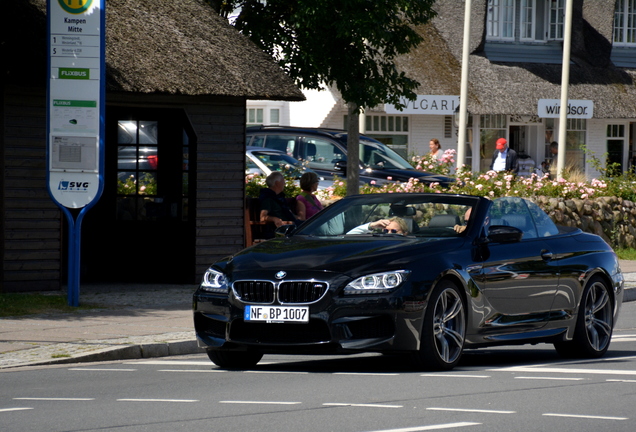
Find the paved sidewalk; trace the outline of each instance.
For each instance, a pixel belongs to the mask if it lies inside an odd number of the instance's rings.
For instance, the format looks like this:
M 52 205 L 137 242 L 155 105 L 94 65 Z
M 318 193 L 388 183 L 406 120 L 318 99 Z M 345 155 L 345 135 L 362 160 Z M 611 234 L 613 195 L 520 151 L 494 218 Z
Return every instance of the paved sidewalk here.
M 80 305 L 99 305 L 98 309 L 83 310 L 68 314 L 50 314 L 34 315 L 11 319 L 0 319 L 0 369 L 20 366 L 159 357 L 200 352 L 195 339 L 192 314 L 192 297 L 197 285 L 112 285 L 88 284 L 80 287 Z
M 0 369 L 26 366 L 160 357 L 174 355 L 200 353 L 205 352 L 197 346 L 193 326 L 191 304 L 196 285 L 112 285 L 90 284 L 81 287 L 80 304 L 100 305 L 98 309 L 86 310 L 68 314 L 44 314 L 12 319 L 0 319 Z M 636 261 L 622 261 L 621 265 L 626 281 L 625 301 L 636 301 Z

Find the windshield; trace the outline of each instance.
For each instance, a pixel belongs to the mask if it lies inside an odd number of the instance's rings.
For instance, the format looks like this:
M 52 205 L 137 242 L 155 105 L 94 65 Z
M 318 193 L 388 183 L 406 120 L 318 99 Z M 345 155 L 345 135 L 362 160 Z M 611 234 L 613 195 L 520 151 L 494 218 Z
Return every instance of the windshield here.
M 470 216 L 479 199 L 475 197 L 434 194 L 372 194 L 340 200 L 299 228 L 297 235 L 328 236 L 376 236 L 443 237 L 455 237 L 462 236 L 471 221 Z
M 361 140 L 359 148 L 361 162 L 366 166 L 375 169 L 402 169 L 411 170 L 414 168 L 397 153 L 385 145 L 369 141 L 365 141 Z
M 262 151 L 251 151 L 251 158 L 248 156 L 246 160 L 248 171 L 252 172 L 256 169 L 261 169 L 263 164 L 269 172 L 263 173 L 266 175 L 274 171 L 280 171 L 287 177 L 299 178 L 304 173 L 310 170 L 301 162 L 290 156 L 283 153 Z

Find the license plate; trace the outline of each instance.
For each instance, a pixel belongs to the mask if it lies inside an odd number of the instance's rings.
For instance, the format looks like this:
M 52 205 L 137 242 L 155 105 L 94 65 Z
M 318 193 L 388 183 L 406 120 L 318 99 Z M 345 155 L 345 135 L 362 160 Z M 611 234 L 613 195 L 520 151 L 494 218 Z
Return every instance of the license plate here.
M 308 306 L 268 306 L 246 305 L 244 313 L 244 320 L 254 322 L 269 322 L 273 323 L 288 322 L 309 322 L 309 313 Z

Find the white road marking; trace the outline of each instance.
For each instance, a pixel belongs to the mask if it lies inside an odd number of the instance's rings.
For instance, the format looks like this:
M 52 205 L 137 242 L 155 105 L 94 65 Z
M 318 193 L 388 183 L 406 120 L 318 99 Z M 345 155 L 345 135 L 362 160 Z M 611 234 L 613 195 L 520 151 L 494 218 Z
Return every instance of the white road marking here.
M 632 342 L 636 341 L 636 335 L 619 335 L 613 334 L 611 340 L 613 342 Z
M 91 401 L 96 399 L 94 398 L 63 398 L 49 397 L 51 398 L 43 397 L 18 397 L 12 399 L 17 400 L 26 400 L 47 401 Z
M 578 381 L 585 380 L 585 378 L 575 378 L 555 377 L 530 377 L 519 376 L 513 378 L 516 379 L 537 380 L 554 380 L 573 381 Z
M 146 360 L 142 361 L 136 361 L 126 362 L 126 364 L 132 364 L 155 365 L 185 365 L 198 366 L 198 365 L 214 367 L 213 363 L 210 361 L 188 361 L 166 360 L 163 361 L 159 360 Z
M 399 374 L 397 373 L 364 373 L 344 372 L 335 372 L 334 375 L 349 375 L 370 376 L 399 376 Z
M 26 410 L 31 410 L 35 408 L 29 407 L 17 407 L 15 408 L 0 408 L 0 412 L 8 412 Z
M 362 407 L 383 408 L 403 408 L 403 406 L 401 405 L 396 405 L 374 404 L 352 403 L 324 403 L 321 405 L 326 406 L 337 406 L 358 407 Z
M 485 375 L 473 375 L 451 374 L 423 374 L 419 376 L 426 377 L 435 377 L 456 378 L 478 378 L 480 379 L 491 378 L 491 376 Z
M 431 407 L 427 407 L 426 410 L 445 411 L 462 412 L 481 413 L 504 414 L 513 414 L 517 412 L 515 411 L 492 410 L 474 409 L 467 409 L 453 408 Z
M 481 423 L 471 422 L 459 422 L 453 423 L 436 425 L 422 426 L 405 428 L 395 429 L 390 429 L 374 431 L 372 432 L 414 432 L 434 430 L 448 429 L 453 428 L 471 426 L 481 425 Z
M 70 368 L 67 370 L 72 371 L 99 371 L 118 372 L 133 372 L 138 370 L 136 369 L 129 369 L 107 368 L 86 368 L 79 367 L 75 368 Z
M 534 366 L 532 367 L 520 366 L 497 369 L 492 369 L 495 371 L 522 372 L 545 373 L 581 374 L 610 375 L 636 375 L 636 370 L 614 370 L 592 369 L 557 368 L 553 367 L 540 367 Z
M 574 418 L 594 419 L 609 420 L 616 420 L 620 421 L 629 420 L 629 418 L 623 417 L 596 416 L 586 415 L 563 414 L 553 413 L 544 413 L 543 416 L 561 417 Z
M 605 380 L 608 382 L 612 382 L 629 383 L 636 383 L 636 380 L 628 380 L 610 379 Z
M 158 370 L 158 372 L 181 372 L 202 373 L 214 373 L 227 372 L 223 370 L 218 370 L 214 369 L 210 370 L 203 370 L 185 369 L 179 370 L 181 369 L 161 369 L 163 370 Z
M 285 371 L 244 371 L 245 373 L 262 374 L 308 374 L 308 372 L 303 372 Z
M 132 398 L 130 399 L 117 399 L 118 402 L 160 402 L 181 403 L 190 403 L 199 402 L 199 400 L 195 400 L 175 399 L 136 399 Z
M 255 404 L 276 405 L 291 405 L 302 404 L 302 402 L 295 402 L 273 401 L 236 401 L 229 400 L 225 401 L 219 401 L 219 403 L 228 404 Z

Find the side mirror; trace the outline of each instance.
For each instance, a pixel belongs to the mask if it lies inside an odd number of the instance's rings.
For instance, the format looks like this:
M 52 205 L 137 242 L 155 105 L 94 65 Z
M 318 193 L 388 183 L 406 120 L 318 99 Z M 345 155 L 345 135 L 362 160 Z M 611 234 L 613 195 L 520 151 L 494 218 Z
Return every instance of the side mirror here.
M 497 225 L 491 225 L 488 230 L 488 238 L 489 242 L 502 243 L 513 243 L 518 242 L 522 239 L 523 233 L 520 229 L 511 226 Z
M 283 225 L 275 229 L 275 237 L 286 237 L 292 234 L 296 229 L 296 225 L 292 224 L 290 225 Z
M 346 174 L 347 164 L 347 162 L 343 160 L 340 160 L 335 163 L 334 168 L 335 171 L 339 171 L 343 173 L 344 174 Z

